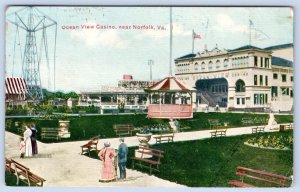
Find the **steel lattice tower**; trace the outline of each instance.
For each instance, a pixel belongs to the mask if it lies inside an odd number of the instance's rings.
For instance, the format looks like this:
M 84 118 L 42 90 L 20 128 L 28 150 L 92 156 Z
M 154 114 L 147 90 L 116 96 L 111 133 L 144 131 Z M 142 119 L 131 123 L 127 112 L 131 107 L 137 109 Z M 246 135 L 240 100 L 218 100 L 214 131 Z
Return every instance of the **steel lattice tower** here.
M 49 71 L 49 60 L 48 45 L 46 29 L 52 26 L 55 26 L 55 34 L 54 57 L 54 82 L 55 80 L 55 57 L 57 26 L 57 22 L 52 19 L 44 14 L 35 7 L 26 7 L 22 9 L 11 14 L 15 16 L 15 20 L 11 20 L 8 15 L 7 18 L 8 21 L 16 26 L 18 31 L 19 28 L 25 30 L 26 34 L 24 49 L 22 60 L 22 75 L 27 85 L 28 93 L 30 97 L 34 102 L 38 102 L 43 99 L 42 85 L 41 82 L 40 69 L 42 54 L 43 53 L 45 54 L 47 66 Z M 37 36 L 38 32 L 41 40 L 37 42 Z

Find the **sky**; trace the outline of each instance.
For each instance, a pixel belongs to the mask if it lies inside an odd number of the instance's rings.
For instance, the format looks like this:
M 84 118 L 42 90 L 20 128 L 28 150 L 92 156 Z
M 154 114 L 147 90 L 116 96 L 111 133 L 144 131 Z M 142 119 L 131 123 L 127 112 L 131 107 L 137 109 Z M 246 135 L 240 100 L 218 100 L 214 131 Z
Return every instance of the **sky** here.
M 152 68 L 154 80 L 159 80 L 169 75 L 170 33 L 170 7 L 49 7 L 45 7 L 36 7 L 41 13 L 37 16 L 45 15 L 57 22 L 56 52 L 54 55 L 55 37 L 55 26 L 51 26 L 46 29 L 49 58 L 49 64 L 47 63 L 45 51 L 41 45 L 41 30 L 36 32 L 36 38 L 38 54 L 41 55 L 40 70 L 42 86 L 50 90 L 59 90 L 65 92 L 98 89 L 103 85 L 117 86 L 118 80 L 122 79 L 123 74 L 131 74 L 135 80 L 150 80 L 149 58 L 155 62 Z M 234 49 L 249 44 L 250 33 L 249 26 L 251 22 L 251 45 L 263 48 L 270 46 L 289 43 L 293 43 L 293 10 L 288 7 L 255 7 L 251 8 L 235 7 L 172 7 L 173 36 L 172 55 L 172 72 L 174 76 L 174 59 L 192 52 L 192 30 L 202 38 L 194 40 L 195 52 L 202 52 L 206 44 L 208 49 L 214 49 L 217 45 L 219 49 Z M 22 76 L 22 59 L 24 51 L 26 32 L 10 22 L 16 20 L 14 14 L 17 10 L 25 25 L 28 25 L 28 10 L 18 11 L 24 7 L 8 7 L 6 14 L 6 66 L 5 70 L 6 76 Z M 82 26 L 94 26 L 93 29 L 83 29 Z M 54 23 L 51 19 L 47 19 L 48 24 Z M 112 29 L 96 28 L 111 26 Z M 54 85 L 54 69 L 55 71 L 55 88 Z

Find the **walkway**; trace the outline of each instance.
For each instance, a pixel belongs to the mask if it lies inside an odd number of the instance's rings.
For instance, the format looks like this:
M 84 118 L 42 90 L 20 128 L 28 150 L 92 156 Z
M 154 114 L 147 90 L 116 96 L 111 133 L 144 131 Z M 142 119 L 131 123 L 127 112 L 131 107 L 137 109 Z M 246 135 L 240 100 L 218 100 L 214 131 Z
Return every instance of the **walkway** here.
M 5 132 L 5 156 L 8 158 L 12 158 L 29 167 L 36 174 L 46 179 L 45 186 L 74 186 L 95 187 L 99 186 L 112 187 L 161 187 L 173 187 L 184 186 L 152 176 L 134 170 L 128 169 L 127 172 L 128 178 L 124 181 L 119 181 L 108 183 L 102 183 L 98 182 L 101 170 L 101 161 L 87 157 L 83 155 L 80 155 L 80 146 L 86 143 L 87 141 L 70 142 L 46 144 L 38 142 L 38 147 L 39 153 L 38 157 L 26 159 L 20 159 L 19 156 L 18 144 L 19 140 L 19 136 L 16 135 L 9 132 Z M 198 140 L 200 139 L 211 138 L 210 130 L 203 130 L 205 131 L 200 131 L 176 133 L 175 136 L 174 141 Z M 246 134 L 251 134 L 251 127 L 245 127 L 241 128 L 231 128 L 227 130 L 227 136 L 230 136 Z M 99 139 L 98 148 L 102 148 L 105 141 L 109 141 L 114 148 L 117 148 L 119 144 L 118 138 L 111 138 L 107 139 Z M 137 146 L 139 143 L 136 137 L 133 136 L 124 138 L 128 146 Z M 155 143 L 154 139 L 151 139 L 150 144 L 154 144 Z

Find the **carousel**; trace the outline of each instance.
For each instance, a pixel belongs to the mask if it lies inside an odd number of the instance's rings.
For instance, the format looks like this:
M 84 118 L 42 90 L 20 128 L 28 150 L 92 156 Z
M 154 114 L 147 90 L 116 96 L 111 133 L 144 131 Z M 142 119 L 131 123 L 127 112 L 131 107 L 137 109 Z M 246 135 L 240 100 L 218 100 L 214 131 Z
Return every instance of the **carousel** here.
M 174 77 L 170 76 L 159 81 L 153 85 L 146 88 L 145 91 L 149 93 L 148 118 L 153 118 L 174 119 L 180 119 L 193 118 L 192 98 L 192 94 L 195 90 L 193 88 L 189 88 Z

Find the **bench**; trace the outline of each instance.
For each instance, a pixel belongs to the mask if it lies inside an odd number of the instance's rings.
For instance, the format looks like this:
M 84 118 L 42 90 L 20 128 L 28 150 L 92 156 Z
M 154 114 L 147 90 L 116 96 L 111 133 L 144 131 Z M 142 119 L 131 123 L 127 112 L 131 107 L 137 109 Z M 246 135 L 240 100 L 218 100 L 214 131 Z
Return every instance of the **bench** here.
M 221 127 L 221 124 L 218 119 L 208 119 L 208 122 L 210 126 L 210 129 L 217 129 L 220 125 Z
M 136 151 L 142 155 L 139 157 L 133 157 L 132 160 L 133 161 L 132 164 L 133 169 L 134 169 L 135 161 L 140 162 L 135 165 L 141 166 L 139 167 L 149 168 L 149 172 L 151 176 L 152 173 L 152 170 L 158 171 L 159 173 L 159 165 L 161 164 L 160 159 L 164 157 L 163 156 L 164 151 L 159 150 L 146 147 L 142 146 L 139 146 L 139 149 Z M 156 167 L 152 167 L 152 165 L 154 166 Z M 146 157 L 148 156 L 149 158 Z
M 163 141 L 167 141 L 169 144 L 169 142 L 173 142 L 174 141 L 174 137 L 175 133 L 173 131 L 172 133 L 166 134 L 162 134 L 155 136 L 152 137 L 155 139 L 156 139 L 156 144 L 161 143 Z
M 270 187 L 289 187 L 290 185 L 290 181 L 289 177 L 284 176 L 266 172 L 265 171 L 257 170 L 249 168 L 238 166 L 237 169 L 236 175 L 240 176 L 241 180 L 242 181 L 232 180 L 227 183 L 236 187 L 259 187 L 256 185 L 262 184 L 266 185 L 266 184 Z M 252 182 L 250 184 L 246 182 Z
M 41 139 L 55 139 L 57 140 L 61 139 L 61 138 L 59 134 L 59 133 L 61 129 L 62 128 L 41 128 Z
M 88 153 L 90 157 L 90 151 L 94 150 L 98 151 L 97 146 L 99 140 L 99 136 L 94 136 L 96 137 L 91 138 L 87 143 L 81 146 L 80 145 L 82 152 L 81 150 L 81 155 L 87 152 L 88 152 Z
M 6 170 L 13 174 L 15 174 L 17 178 L 17 185 L 19 184 L 19 180 L 21 180 L 26 183 L 29 185 L 27 186 L 38 186 L 42 187 L 44 182 L 46 181 L 46 180 L 38 176 L 30 171 L 29 168 L 28 168 L 12 159 L 11 160 L 7 159 L 6 160 Z
M 215 130 L 210 132 L 211 134 L 211 138 L 214 137 L 219 137 L 217 136 L 223 137 L 221 136 L 226 136 L 227 129 L 217 129 Z
M 113 128 L 116 133 L 116 135 L 120 137 L 120 136 L 124 135 L 128 135 L 132 136 L 132 131 L 134 128 L 132 124 L 116 124 L 112 126 L 114 127 Z
M 257 133 L 263 133 L 265 129 L 265 126 L 258 126 L 256 127 L 252 127 L 252 134 Z
M 291 129 L 293 129 L 293 123 L 288 123 L 290 124 L 286 124 L 280 125 L 279 131 L 283 131 Z

